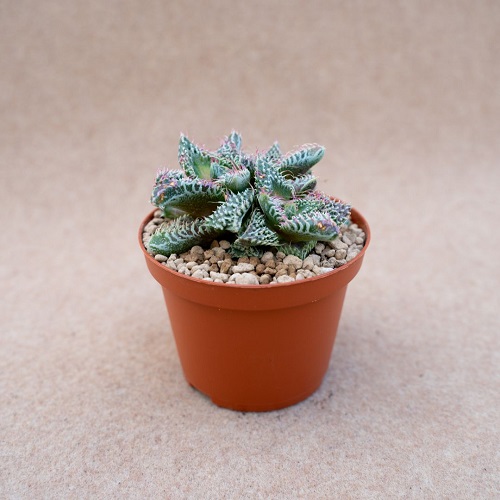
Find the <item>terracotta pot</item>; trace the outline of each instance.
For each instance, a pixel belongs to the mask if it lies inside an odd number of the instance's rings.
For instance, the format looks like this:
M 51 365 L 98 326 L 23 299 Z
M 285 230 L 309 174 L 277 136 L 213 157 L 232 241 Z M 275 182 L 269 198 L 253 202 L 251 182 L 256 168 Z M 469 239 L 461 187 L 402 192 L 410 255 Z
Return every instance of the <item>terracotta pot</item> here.
M 200 280 L 173 271 L 161 264 L 145 251 L 142 241 L 143 228 L 153 217 L 152 211 L 142 223 L 139 232 L 139 242 L 144 254 L 149 271 L 162 287 L 178 352 L 185 377 L 192 386 L 208 396 L 217 406 L 242 411 L 268 411 L 290 406 L 303 400 L 316 391 L 323 379 L 328 367 L 347 286 L 360 269 L 365 252 L 370 242 L 370 229 L 365 219 L 353 208 L 351 217 L 366 233 L 366 241 L 363 250 L 351 261 L 329 273 L 299 281 L 272 285 L 230 285 Z

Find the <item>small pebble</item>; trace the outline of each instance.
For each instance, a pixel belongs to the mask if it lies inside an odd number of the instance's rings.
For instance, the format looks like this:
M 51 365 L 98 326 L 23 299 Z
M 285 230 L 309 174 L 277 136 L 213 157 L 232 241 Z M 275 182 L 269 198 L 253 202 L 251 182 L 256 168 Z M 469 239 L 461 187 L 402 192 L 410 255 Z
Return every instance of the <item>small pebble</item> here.
M 224 273 L 219 273 L 214 271 L 210 271 L 210 276 L 214 281 L 216 280 L 220 280 L 223 282 L 227 281 L 229 279 L 229 275 Z
M 347 254 L 347 250 L 345 249 L 338 249 L 340 250 L 336 250 L 334 255 L 336 260 L 337 259 L 339 260 L 345 258 Z
M 228 241 L 224 240 L 221 240 L 219 243 L 219 247 L 225 250 L 227 250 L 229 249 L 231 245 Z
M 295 269 L 301 268 L 303 263 L 302 259 L 296 256 L 292 255 L 288 255 L 283 259 L 283 263 L 287 265 L 291 265 L 295 266 Z
M 269 284 L 271 281 L 271 276 L 268 274 L 264 274 L 260 276 L 259 281 L 260 284 Z
M 204 251 L 202 247 L 196 245 L 191 248 L 190 253 L 193 255 L 203 255 L 204 253 Z
M 259 285 L 259 279 L 255 275 L 248 273 L 244 273 L 240 274 L 236 274 L 235 283 L 239 285 Z
M 264 270 L 264 272 L 265 274 L 274 275 L 276 274 L 276 269 L 271 267 L 266 267 Z
M 249 258 L 249 263 L 253 265 L 255 269 L 255 267 L 260 264 L 260 259 L 257 257 L 253 256 Z
M 228 273 L 232 265 L 231 261 L 224 260 L 219 266 L 220 272 L 223 273 Z
M 199 269 L 192 272 L 191 276 L 194 278 L 202 279 L 207 277 L 208 275 L 207 271 Z
M 235 273 L 244 273 L 252 271 L 254 271 L 255 268 L 253 264 L 247 263 L 239 263 L 231 268 L 232 272 Z
M 279 283 L 283 283 L 295 281 L 295 278 L 292 277 L 287 275 L 283 275 L 278 277 L 277 277 L 276 281 Z
M 340 239 L 341 238 L 337 238 L 333 240 L 333 248 L 337 249 L 347 249 L 348 247 L 349 246 Z
M 359 251 L 355 250 L 348 252 L 345 260 L 348 262 L 358 255 Z
M 213 248 L 214 257 L 215 255 L 219 260 L 223 260 L 223 259 L 225 255 L 225 251 L 223 248 L 219 247 L 217 247 Z
M 255 271 L 260 275 L 263 274 L 266 267 L 264 264 L 260 263 L 255 267 Z
M 325 244 L 321 242 L 318 242 L 315 246 L 315 251 L 317 254 L 321 254 L 321 253 L 324 249 L 325 248 Z
M 268 251 L 263 254 L 260 260 L 264 264 L 272 260 L 274 260 L 274 254 L 270 251 Z
M 346 244 L 348 245 L 352 245 L 355 241 L 355 237 L 352 236 L 354 235 L 347 233 L 345 233 L 342 237 L 342 241 Z

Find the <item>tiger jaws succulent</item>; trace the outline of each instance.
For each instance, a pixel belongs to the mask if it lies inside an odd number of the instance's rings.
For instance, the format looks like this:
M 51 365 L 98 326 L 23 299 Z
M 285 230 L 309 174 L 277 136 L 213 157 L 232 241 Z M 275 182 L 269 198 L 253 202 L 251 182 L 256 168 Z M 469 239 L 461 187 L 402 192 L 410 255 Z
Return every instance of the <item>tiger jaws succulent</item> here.
M 324 157 L 325 148 L 316 144 L 306 144 L 283 155 L 277 141 L 265 152 L 251 155 L 242 151 L 240 134 L 234 131 L 224 139 L 217 151 L 209 151 L 196 145 L 182 134 L 180 138 L 178 154 L 180 169 L 166 169 L 158 172 L 151 198 L 152 204 L 162 210 L 167 221 L 160 226 L 149 240 L 148 251 L 154 254 L 168 255 L 185 252 L 195 245 L 203 246 L 221 237 L 231 242 L 230 252 L 233 257 L 258 256 L 269 250 L 276 250 L 304 259 L 320 241 L 330 241 L 337 237 L 341 226 L 349 220 L 350 206 L 315 190 L 317 180 L 309 170 Z

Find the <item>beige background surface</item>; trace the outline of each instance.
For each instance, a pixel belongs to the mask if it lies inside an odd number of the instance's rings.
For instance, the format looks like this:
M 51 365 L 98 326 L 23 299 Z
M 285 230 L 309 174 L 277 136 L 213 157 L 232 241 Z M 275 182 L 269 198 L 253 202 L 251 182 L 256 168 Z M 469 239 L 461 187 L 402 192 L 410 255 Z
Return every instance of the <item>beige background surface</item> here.
M 326 1 L 82 2 L 0 1 L 0 203 L 1 211 L 0 498 L 360 498 L 491 499 L 499 496 L 499 315 L 500 63 L 500 1 Z M 135 238 L 139 222 L 149 209 L 150 189 L 158 166 L 175 166 L 179 131 L 213 148 L 234 127 L 242 133 L 247 149 L 265 148 L 277 138 L 285 149 L 308 141 L 326 145 L 327 155 L 316 170 L 323 190 L 352 202 L 370 221 L 374 237 L 359 277 L 350 285 L 330 369 L 319 392 L 305 402 L 277 413 L 245 414 L 218 409 L 184 382 L 159 287 L 148 274 Z

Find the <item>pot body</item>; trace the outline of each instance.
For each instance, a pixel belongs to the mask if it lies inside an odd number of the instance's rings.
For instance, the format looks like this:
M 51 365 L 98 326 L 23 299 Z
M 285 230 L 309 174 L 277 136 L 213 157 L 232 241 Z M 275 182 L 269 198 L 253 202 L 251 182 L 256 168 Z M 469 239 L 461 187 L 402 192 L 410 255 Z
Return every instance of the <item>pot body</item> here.
M 359 270 L 370 239 L 370 230 L 364 218 L 353 208 L 351 217 L 366 233 L 365 247 L 356 257 L 343 266 L 323 275 L 294 282 L 271 285 L 231 285 L 200 280 L 177 273 L 156 261 L 144 248 L 142 242 L 142 228 L 151 220 L 153 212 L 144 220 L 139 232 L 139 239 L 150 272 L 162 287 L 179 356 L 185 377 L 191 385 L 211 398 L 215 405 L 241 411 L 269 411 L 289 406 L 304 400 L 319 387 L 328 368 L 347 287 Z

